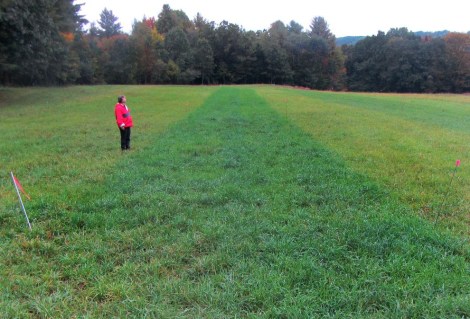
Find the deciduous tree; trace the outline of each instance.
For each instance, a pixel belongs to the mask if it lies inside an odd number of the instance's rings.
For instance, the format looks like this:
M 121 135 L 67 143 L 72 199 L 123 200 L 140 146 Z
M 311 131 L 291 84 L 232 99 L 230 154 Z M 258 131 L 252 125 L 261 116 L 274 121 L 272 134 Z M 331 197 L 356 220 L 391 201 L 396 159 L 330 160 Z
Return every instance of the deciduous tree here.
M 155 19 L 151 18 L 144 18 L 141 22 L 134 23 L 131 39 L 133 50 L 133 55 L 132 55 L 135 65 L 135 75 L 138 83 L 148 84 L 149 83 L 159 83 L 164 82 L 166 75 L 164 74 L 166 69 L 165 65 L 160 57 L 159 47 L 163 47 L 163 36 L 158 31 Z
M 470 35 L 461 33 L 449 33 L 444 39 L 446 46 L 447 59 L 452 62 L 449 65 L 449 75 L 451 75 L 448 80 L 452 82 L 453 91 L 457 92 L 470 91 Z

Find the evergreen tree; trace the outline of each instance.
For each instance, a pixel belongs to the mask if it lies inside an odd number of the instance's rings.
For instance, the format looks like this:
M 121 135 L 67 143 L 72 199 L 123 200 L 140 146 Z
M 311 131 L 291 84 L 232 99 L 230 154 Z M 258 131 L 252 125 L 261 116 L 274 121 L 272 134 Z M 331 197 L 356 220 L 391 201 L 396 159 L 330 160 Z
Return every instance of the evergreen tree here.
M 241 35 L 242 31 L 238 25 L 230 23 L 223 20 L 215 31 L 214 51 L 215 69 L 215 78 L 217 83 L 238 83 L 239 78 L 238 74 L 241 63 L 240 58 L 242 54 L 241 47 Z
M 171 30 L 178 27 L 183 30 L 187 30 L 188 28 L 192 27 L 192 23 L 185 13 L 180 10 L 172 10 L 168 4 L 164 4 L 161 13 L 158 15 L 157 24 L 156 26 L 160 33 L 165 35 Z
M 86 22 L 78 13 L 81 5 L 74 5 L 72 0 L 19 0 L 15 1 L 0 1 L 0 41 L 2 45 L 0 51 L 0 68 L 2 83 L 14 83 L 26 85 L 62 84 L 74 81 L 77 75 L 77 69 L 76 56 L 69 56 L 69 50 L 74 38 L 74 33 L 81 29 L 81 25 Z
M 316 51 L 316 61 L 313 66 L 313 71 L 315 75 L 313 81 L 309 87 L 320 89 L 339 89 L 343 87 L 342 80 L 343 76 L 342 73 L 343 57 L 340 50 L 336 49 L 336 38 L 330 30 L 327 21 L 322 17 L 314 17 L 310 26 L 311 30 L 309 34 L 316 44 L 316 45 L 311 48 Z
M 121 25 L 118 21 L 118 17 L 117 17 L 113 14 L 112 10 L 108 10 L 107 8 L 104 8 L 102 12 L 100 14 L 100 19 L 98 22 L 100 29 L 98 29 L 98 34 L 100 37 L 104 37 L 108 38 L 122 33 L 121 31 L 122 27 Z
M 270 84 L 287 84 L 291 83 L 293 73 L 291 68 L 288 47 L 288 28 L 280 21 L 275 21 L 263 36 L 261 42 L 264 50 L 264 54 L 266 65 L 266 73 Z
M 209 83 L 213 72 L 214 66 L 214 58 L 213 51 L 210 45 L 208 40 L 204 38 L 200 38 L 197 42 L 194 52 L 194 67 L 199 73 L 201 80 L 201 85 L 205 82 Z
M 330 47 L 330 48 L 334 48 L 336 39 L 335 37 L 330 30 L 328 24 L 324 18 L 320 16 L 316 16 L 318 17 L 314 17 L 311 23 L 310 28 L 311 28 L 310 35 L 311 37 L 315 37 L 315 36 L 323 39 L 326 40 Z
M 158 16 L 157 23 L 157 29 L 158 29 L 160 33 L 165 34 L 175 27 L 177 27 L 177 21 L 176 16 L 173 11 L 168 4 L 164 4 L 162 10 Z

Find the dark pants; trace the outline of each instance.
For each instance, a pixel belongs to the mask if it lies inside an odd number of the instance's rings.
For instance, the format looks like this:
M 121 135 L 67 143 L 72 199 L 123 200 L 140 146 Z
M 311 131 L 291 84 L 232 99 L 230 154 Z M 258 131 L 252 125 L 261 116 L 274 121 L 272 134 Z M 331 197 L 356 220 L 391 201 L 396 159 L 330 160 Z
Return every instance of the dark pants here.
M 123 150 L 130 149 L 130 141 L 131 129 L 130 127 L 126 127 L 128 128 L 120 129 L 121 139 L 121 149 Z

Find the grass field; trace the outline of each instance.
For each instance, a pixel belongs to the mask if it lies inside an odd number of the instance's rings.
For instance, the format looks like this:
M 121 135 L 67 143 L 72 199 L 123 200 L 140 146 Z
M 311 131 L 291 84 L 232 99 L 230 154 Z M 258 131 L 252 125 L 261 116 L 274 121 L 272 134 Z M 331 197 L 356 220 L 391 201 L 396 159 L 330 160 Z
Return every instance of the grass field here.
M 317 92 L 270 86 L 212 87 L 143 86 L 97 86 L 87 87 L 15 89 L 1 88 L 0 196 L 0 317 L 13 318 L 342 318 L 470 318 L 469 234 L 470 154 L 470 95 L 399 95 Z M 132 151 L 121 153 L 113 113 L 114 100 L 118 94 L 126 94 L 136 126 L 132 134 Z M 8 175 L 12 169 L 33 199 L 25 203 L 34 227 L 28 232 Z M 456 159 L 462 162 L 451 182 Z

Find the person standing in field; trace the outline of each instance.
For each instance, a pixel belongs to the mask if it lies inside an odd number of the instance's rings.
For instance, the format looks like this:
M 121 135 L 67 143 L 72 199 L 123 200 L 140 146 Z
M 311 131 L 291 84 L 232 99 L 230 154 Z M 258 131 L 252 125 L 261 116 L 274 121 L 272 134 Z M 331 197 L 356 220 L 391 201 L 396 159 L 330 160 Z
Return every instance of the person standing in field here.
M 121 141 L 121 147 L 122 151 L 130 149 L 130 145 L 131 127 L 133 127 L 133 123 L 129 108 L 126 104 L 126 97 L 123 95 L 118 97 L 118 102 L 115 106 L 115 114 L 116 122 L 118 126 L 120 131 Z

